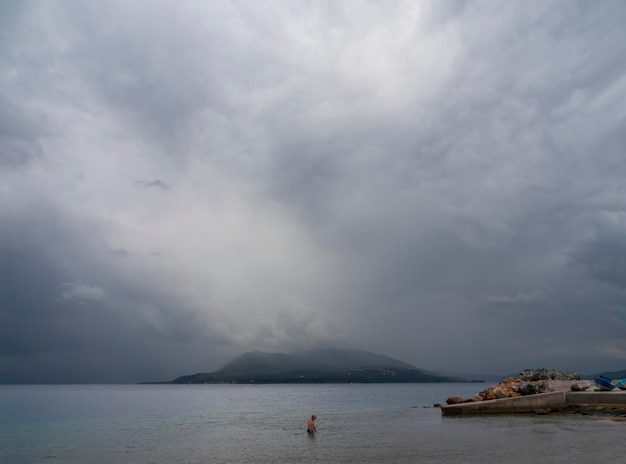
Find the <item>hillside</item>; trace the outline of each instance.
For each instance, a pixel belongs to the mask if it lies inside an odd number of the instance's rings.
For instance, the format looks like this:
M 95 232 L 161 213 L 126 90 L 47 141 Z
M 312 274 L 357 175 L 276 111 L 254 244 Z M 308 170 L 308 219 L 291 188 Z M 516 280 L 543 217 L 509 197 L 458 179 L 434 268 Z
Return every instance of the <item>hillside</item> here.
M 409 364 L 384 355 L 364 351 L 332 349 L 299 351 L 291 354 L 280 353 L 248 352 L 235 359 L 216 372 L 189 375 L 176 378 L 172 383 L 375 383 L 433 383 L 463 381 L 459 379 L 437 375 L 417 368 Z

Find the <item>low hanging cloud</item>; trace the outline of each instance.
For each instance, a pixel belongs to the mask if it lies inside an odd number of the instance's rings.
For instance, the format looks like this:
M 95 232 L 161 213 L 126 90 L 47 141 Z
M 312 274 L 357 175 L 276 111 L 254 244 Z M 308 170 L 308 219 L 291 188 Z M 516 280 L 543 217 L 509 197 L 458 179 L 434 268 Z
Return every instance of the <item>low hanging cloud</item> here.
M 170 186 L 165 182 L 159 179 L 152 180 L 139 180 L 135 182 L 135 185 L 140 188 L 156 188 L 161 190 L 166 191 L 170 190 Z
M 532 292 L 520 293 L 513 295 L 490 295 L 486 297 L 487 300 L 496 303 L 510 304 L 525 303 L 532 303 L 538 301 L 542 296 L 542 291 L 530 291 Z
M 103 289 L 96 286 L 88 285 L 78 282 L 66 282 L 62 284 L 62 292 L 60 298 L 64 300 L 87 301 L 93 302 L 102 300 L 106 297 L 106 293 Z

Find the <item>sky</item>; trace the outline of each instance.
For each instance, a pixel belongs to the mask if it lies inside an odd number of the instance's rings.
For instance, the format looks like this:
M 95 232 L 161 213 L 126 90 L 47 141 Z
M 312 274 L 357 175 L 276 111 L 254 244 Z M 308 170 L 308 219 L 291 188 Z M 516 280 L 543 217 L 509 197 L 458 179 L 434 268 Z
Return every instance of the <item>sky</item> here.
M 626 4 L 617 1 L 274 1 L 25 1 L 0 2 L 0 383 L 108 383 L 169 380 L 182 375 L 215 370 L 243 352 L 337 347 L 375 351 L 436 372 L 504 374 L 540 367 L 588 373 L 626 369 L 626 27 Z

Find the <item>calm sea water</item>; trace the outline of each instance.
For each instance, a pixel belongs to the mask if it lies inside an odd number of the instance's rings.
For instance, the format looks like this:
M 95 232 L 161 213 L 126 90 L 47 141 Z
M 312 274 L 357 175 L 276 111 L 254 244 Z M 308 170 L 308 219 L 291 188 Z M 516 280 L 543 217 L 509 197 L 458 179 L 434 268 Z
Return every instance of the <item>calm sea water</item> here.
M 626 423 L 596 417 L 545 415 L 445 418 L 432 403 L 443 403 L 448 396 L 470 396 L 484 388 L 483 384 L 355 384 L 350 385 L 135 385 L 51 386 L 0 386 L 0 462 L 9 464 L 36 463 L 137 463 L 426 463 L 463 463 L 528 462 L 553 464 L 579 462 L 585 459 L 608 462 L 623 462 Z M 305 431 L 307 418 L 314 412 L 317 416 L 318 433 L 312 438 Z

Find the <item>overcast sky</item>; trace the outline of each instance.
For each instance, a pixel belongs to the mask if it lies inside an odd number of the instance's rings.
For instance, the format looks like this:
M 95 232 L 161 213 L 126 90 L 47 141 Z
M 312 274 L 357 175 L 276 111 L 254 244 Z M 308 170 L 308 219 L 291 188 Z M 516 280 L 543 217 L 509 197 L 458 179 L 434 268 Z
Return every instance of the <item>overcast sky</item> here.
M 251 350 L 280 351 L 318 347 L 349 347 L 383 353 L 428 370 L 501 374 L 542 367 L 589 373 L 626 368 L 626 8 L 623 1 L 258 1 L 75 1 L 3 1 L 0 9 L 0 382 L 137 382 L 215 370 L 235 356 Z

